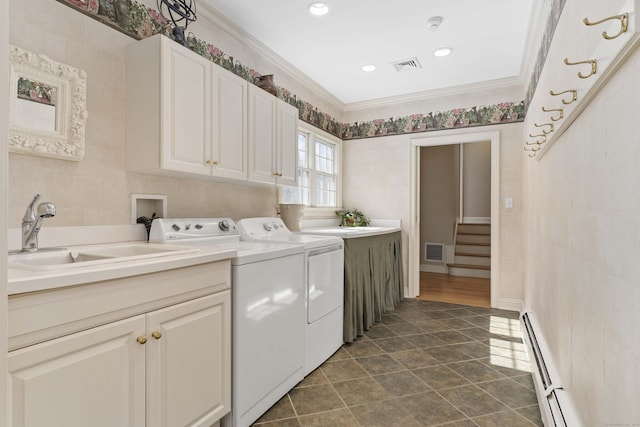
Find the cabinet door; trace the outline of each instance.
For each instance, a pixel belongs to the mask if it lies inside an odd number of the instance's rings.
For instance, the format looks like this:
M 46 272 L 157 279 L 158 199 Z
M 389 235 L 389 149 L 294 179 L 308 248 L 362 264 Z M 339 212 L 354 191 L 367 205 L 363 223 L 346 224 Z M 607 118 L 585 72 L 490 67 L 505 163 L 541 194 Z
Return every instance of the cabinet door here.
M 183 303 L 147 314 L 147 332 L 149 339 L 147 346 L 147 425 L 171 427 L 176 426 L 209 426 L 230 411 L 231 375 L 231 343 L 230 290 L 219 293 Z
M 145 426 L 145 346 L 136 342 L 136 337 L 145 333 L 145 318 L 141 315 L 10 352 L 8 356 L 10 392 L 11 418 L 10 425 L 16 427 L 26 426 L 71 427 L 102 426 L 106 427 L 121 426 Z
M 276 138 L 276 104 L 277 98 L 261 89 L 250 84 L 249 92 L 249 179 L 253 181 L 271 183 L 276 182 L 275 142 Z
M 281 100 L 278 100 L 277 107 L 277 144 L 276 149 L 277 169 L 278 173 L 277 180 L 278 184 L 296 185 L 297 177 L 297 143 L 298 121 L 298 109 Z
M 212 118 L 211 122 L 212 130 L 212 146 L 210 162 L 212 167 L 211 172 L 214 176 L 237 179 L 247 179 L 247 81 L 216 65 L 212 65 Z
M 210 158 L 211 139 L 210 128 L 211 106 L 211 66 L 210 62 L 176 43 L 168 43 L 162 53 L 161 114 L 162 137 L 161 167 L 165 169 L 200 174 L 210 174 L 210 167 L 205 161 Z

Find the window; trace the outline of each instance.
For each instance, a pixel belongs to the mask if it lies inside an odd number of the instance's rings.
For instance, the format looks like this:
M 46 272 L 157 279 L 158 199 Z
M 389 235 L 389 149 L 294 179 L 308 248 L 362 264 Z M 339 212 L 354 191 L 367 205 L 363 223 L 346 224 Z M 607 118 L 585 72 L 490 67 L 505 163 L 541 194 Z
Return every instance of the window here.
M 301 128 L 298 135 L 298 185 L 302 201 L 306 206 L 321 208 L 335 208 L 340 206 L 340 176 L 339 172 L 340 142 L 328 136 L 321 136 L 314 132 Z

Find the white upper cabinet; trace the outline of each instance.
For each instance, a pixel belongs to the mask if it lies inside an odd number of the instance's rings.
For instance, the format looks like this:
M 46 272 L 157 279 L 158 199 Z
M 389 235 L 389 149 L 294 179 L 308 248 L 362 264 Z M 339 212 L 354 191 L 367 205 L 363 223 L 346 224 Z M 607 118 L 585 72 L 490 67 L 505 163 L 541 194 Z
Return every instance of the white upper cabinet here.
M 295 185 L 297 175 L 296 142 L 297 138 L 298 112 L 296 108 L 255 86 L 249 86 L 249 180 L 259 182 Z
M 211 149 L 211 62 L 205 59 L 165 37 L 158 35 L 132 44 L 127 51 L 127 117 L 126 121 L 127 143 L 127 170 L 142 172 L 176 171 L 198 174 L 209 174 L 210 166 L 206 162 Z
M 236 179 L 247 179 L 246 154 L 246 98 L 247 82 L 186 48 L 163 36 L 157 35 L 132 44 L 127 51 L 127 170 L 148 173 L 186 173 Z
M 277 129 L 276 162 L 278 173 L 277 181 L 279 184 L 292 185 L 296 185 L 297 177 L 297 144 L 298 122 L 298 109 L 283 101 L 278 99 L 277 106 Z
M 216 65 L 212 65 L 212 89 L 213 93 L 211 122 L 212 126 L 212 139 L 210 160 L 213 175 L 221 177 L 240 179 L 247 179 L 247 89 L 248 83 L 240 77 Z

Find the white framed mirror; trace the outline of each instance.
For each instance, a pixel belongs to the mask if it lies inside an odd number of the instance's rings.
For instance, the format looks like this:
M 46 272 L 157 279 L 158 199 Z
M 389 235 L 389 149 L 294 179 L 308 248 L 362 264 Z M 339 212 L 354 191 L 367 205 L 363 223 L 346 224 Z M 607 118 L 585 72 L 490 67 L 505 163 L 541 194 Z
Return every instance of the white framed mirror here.
M 55 61 L 43 54 L 34 53 L 14 46 L 9 46 L 10 73 L 9 112 L 9 151 L 13 152 L 78 161 L 83 158 L 85 151 L 85 125 L 88 114 L 86 108 L 86 73 L 74 67 Z

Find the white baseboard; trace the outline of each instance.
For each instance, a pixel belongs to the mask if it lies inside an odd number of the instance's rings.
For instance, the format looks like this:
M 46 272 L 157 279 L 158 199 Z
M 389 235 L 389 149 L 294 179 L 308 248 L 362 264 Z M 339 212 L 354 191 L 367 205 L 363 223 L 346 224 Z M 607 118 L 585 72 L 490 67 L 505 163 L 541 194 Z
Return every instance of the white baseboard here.
M 497 302 L 498 306 L 495 308 L 506 310 L 517 311 L 521 314 L 524 310 L 524 305 L 522 300 L 505 298 L 499 298 Z
M 437 273 L 444 274 L 448 274 L 448 268 L 446 265 L 426 264 L 421 264 L 420 267 L 420 271 L 422 272 Z
M 490 224 L 491 222 L 491 218 L 489 217 L 463 217 L 463 224 Z

